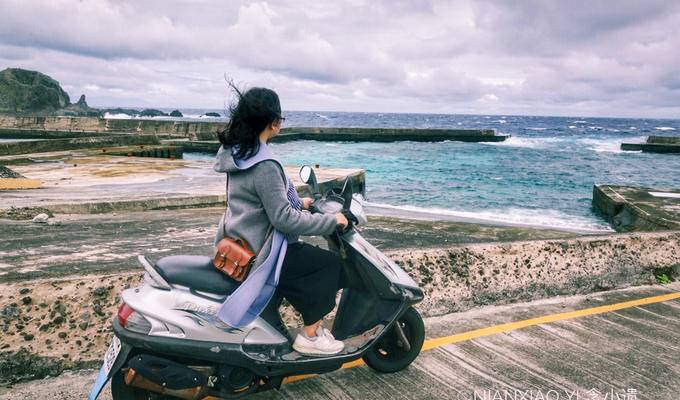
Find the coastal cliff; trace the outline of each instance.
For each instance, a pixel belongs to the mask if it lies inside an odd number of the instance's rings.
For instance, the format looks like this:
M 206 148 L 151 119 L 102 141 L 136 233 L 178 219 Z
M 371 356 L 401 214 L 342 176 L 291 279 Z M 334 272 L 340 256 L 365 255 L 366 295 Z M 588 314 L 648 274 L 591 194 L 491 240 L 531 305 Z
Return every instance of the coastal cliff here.
M 21 112 L 54 111 L 70 105 L 70 99 L 68 94 L 63 90 L 58 82 L 52 78 L 39 72 L 26 70 L 15 68 L 8 68 L 0 72 L 0 112 Z
M 89 116 L 98 115 L 99 111 L 88 106 L 84 94 L 79 98 L 78 102 L 71 104 L 69 95 L 54 78 L 37 71 L 33 71 L 17 68 L 8 68 L 0 72 L 0 113 L 21 114 L 40 114 L 78 116 Z

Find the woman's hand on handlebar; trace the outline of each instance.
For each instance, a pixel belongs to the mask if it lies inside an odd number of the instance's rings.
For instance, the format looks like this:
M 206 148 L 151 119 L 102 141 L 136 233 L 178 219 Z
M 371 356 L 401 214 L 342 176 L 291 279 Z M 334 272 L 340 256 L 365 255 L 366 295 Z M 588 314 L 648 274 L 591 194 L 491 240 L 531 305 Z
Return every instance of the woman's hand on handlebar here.
M 314 200 L 313 199 L 308 197 L 305 197 L 301 199 L 302 203 L 302 209 L 307 210 L 309 210 L 311 205 Z
M 341 213 L 338 213 L 334 216 L 336 216 L 336 220 L 337 224 L 338 225 L 342 226 L 342 230 L 347 229 L 349 222 L 345 216 Z

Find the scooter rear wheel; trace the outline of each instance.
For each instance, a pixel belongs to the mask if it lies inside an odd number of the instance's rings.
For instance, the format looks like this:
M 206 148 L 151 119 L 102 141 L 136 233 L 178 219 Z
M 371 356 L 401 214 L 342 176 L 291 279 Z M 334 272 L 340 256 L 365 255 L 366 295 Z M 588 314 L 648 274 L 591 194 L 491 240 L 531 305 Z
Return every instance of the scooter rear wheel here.
M 392 326 L 390 330 L 383 335 L 362 357 L 368 366 L 377 371 L 387 373 L 396 372 L 405 368 L 413 362 L 420 352 L 424 341 L 425 332 L 423 320 L 418 312 L 410 306 L 398 319 L 395 323 L 400 325 L 410 346 L 408 351 L 400 339 L 395 326 Z

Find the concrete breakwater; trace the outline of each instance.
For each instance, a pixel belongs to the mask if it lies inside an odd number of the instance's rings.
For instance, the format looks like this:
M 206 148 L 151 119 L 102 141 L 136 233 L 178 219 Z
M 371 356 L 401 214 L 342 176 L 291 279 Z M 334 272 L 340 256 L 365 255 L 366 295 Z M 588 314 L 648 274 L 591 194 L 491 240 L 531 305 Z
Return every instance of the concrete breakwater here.
M 680 153 L 680 137 L 668 136 L 657 136 L 653 135 L 648 137 L 645 143 L 621 143 L 621 149 L 627 151 L 638 151 L 660 153 Z
M 447 140 L 469 142 L 498 142 L 503 141 L 509 136 L 503 135 L 498 135 L 494 129 L 411 129 L 401 128 L 397 129 L 379 128 L 315 128 L 294 127 L 283 129 L 281 134 L 275 140 L 282 141 L 303 140 L 338 141 L 368 141 L 381 142 L 404 141 L 419 141 L 434 142 Z
M 165 136 L 187 138 L 195 140 L 214 140 L 217 131 L 224 128 L 225 123 L 207 122 L 170 121 L 149 119 L 109 119 L 94 117 L 72 117 L 42 116 L 28 117 L 6 116 L 0 115 L 0 128 L 4 129 L 6 135 L 8 130 L 12 130 L 18 135 L 33 135 L 41 131 L 55 131 L 79 133 L 86 132 L 122 132 L 161 135 Z
M 128 135 L 84 137 L 56 139 L 39 140 L 31 141 L 4 142 L 0 143 L 0 156 L 36 153 L 69 150 L 111 147 L 143 145 L 160 145 L 159 139 L 153 135 Z
M 667 190 L 611 185 L 595 185 L 593 189 L 592 207 L 598 212 L 618 231 L 651 231 L 680 229 L 680 190 Z
M 158 135 L 167 138 L 181 138 L 204 141 L 215 141 L 217 132 L 227 125 L 223 122 L 202 122 L 147 119 L 110 119 L 90 117 L 20 117 L 0 115 L 0 133 L 7 135 L 13 133 L 27 137 L 34 137 L 42 131 L 52 135 L 60 135 L 55 132 L 71 132 L 75 134 L 86 132 L 98 133 L 105 132 L 123 132 Z M 396 129 L 374 128 L 335 128 L 294 127 L 283 129 L 277 141 L 294 140 L 357 141 L 377 141 L 381 142 L 407 140 L 414 141 L 441 141 L 448 140 L 472 142 L 496 142 L 505 140 L 508 136 L 498 134 L 493 129 L 412 129 L 402 128 Z
M 436 249 L 391 251 L 387 254 L 405 268 L 424 289 L 427 298 L 416 307 L 426 316 L 430 316 L 469 309 L 480 305 L 508 303 L 567 294 L 584 293 L 638 284 L 655 282 L 655 275 L 661 272 L 676 278 L 680 270 L 680 232 L 625 234 L 567 239 L 467 245 Z M 0 326 L 2 341 L 0 345 L 0 382 L 6 383 L 58 374 L 65 369 L 98 365 L 111 336 L 110 321 L 115 314 L 121 289 L 139 285 L 142 279 L 141 272 L 127 272 L 111 275 L 91 275 L 55 280 L 39 280 L 0 284 Z M 299 325 L 299 320 L 291 308 L 285 308 L 283 314 L 288 325 Z

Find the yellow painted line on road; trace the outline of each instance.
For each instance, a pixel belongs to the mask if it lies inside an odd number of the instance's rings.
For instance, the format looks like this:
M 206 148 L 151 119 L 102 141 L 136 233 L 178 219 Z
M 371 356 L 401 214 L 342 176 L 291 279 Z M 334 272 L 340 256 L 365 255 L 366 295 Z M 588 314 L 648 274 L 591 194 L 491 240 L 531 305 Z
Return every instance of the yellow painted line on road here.
M 478 338 L 497 334 L 537 325 L 551 323 L 559 321 L 610 312 L 628 308 L 673 300 L 680 299 L 680 292 L 674 292 L 668 294 L 648 297 L 639 299 L 573 311 L 553 314 L 543 316 L 519 321 L 501 324 L 443 337 L 430 339 L 425 341 L 421 351 L 425 351 L 442 346 L 472 340 Z M 298 375 L 285 378 L 283 383 L 290 383 L 316 376 L 316 374 L 308 374 L 306 375 Z M 364 364 L 363 360 L 359 359 L 354 361 L 343 364 L 342 369 L 357 367 Z

